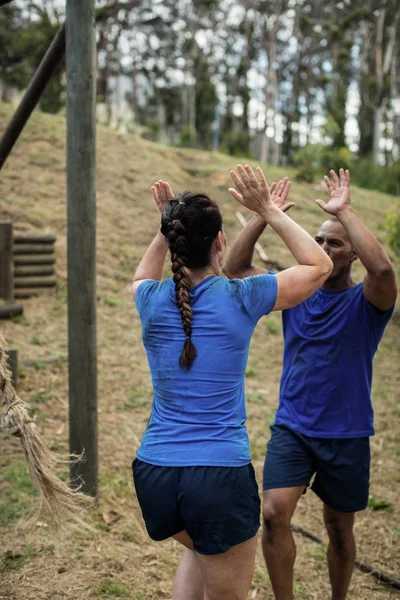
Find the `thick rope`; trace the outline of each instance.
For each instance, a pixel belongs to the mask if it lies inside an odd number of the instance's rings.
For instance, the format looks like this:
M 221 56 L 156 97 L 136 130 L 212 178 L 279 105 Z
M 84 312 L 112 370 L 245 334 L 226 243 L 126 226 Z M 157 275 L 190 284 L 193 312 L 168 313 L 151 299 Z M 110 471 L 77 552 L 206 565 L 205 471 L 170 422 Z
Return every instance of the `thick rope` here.
M 11 383 L 11 374 L 7 366 L 6 345 L 4 338 L 0 335 L 0 405 L 4 405 L 5 410 L 2 421 L 3 428 L 11 434 L 20 438 L 23 451 L 34 484 L 39 491 L 40 499 L 40 510 L 42 517 L 48 519 L 55 525 L 62 528 L 72 523 L 85 525 L 79 517 L 80 509 L 93 503 L 93 499 L 76 490 L 72 490 L 67 484 L 59 479 L 55 473 L 56 466 L 60 463 L 70 462 L 70 460 L 80 460 L 80 457 L 73 456 L 65 460 L 59 457 L 48 449 L 43 440 L 30 413 L 28 405 L 18 397 Z

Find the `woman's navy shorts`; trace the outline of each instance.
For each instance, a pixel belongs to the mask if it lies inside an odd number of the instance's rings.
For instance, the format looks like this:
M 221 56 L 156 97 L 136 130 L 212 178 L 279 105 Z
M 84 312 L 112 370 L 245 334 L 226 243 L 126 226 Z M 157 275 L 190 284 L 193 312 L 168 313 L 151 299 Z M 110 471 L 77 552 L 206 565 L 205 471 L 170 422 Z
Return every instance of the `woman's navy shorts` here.
M 267 453 L 264 468 L 263 490 L 303 486 L 308 486 L 315 473 L 312 489 L 327 506 L 338 512 L 356 512 L 365 509 L 368 503 L 370 466 L 370 446 L 369 437 L 345 439 L 338 439 L 316 438 L 303 435 L 283 425 L 275 424 L 271 426 L 271 438 L 267 445 Z
M 133 477 L 137 495 L 149 536 L 154 540 L 163 540 L 185 530 L 193 542 L 194 548 L 200 554 L 211 555 L 225 552 L 234 546 L 248 540 L 256 535 L 260 525 L 260 500 L 254 470 L 251 463 L 241 467 L 192 466 L 182 467 L 171 467 L 157 466 L 135 459 L 132 465 Z

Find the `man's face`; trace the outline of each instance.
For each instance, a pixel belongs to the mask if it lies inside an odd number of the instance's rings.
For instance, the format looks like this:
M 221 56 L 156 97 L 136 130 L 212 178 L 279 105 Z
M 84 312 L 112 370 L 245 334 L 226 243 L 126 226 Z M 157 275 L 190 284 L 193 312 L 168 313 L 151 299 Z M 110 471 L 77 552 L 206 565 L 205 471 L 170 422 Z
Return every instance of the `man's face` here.
M 340 272 L 350 271 L 352 263 L 358 258 L 346 232 L 340 222 L 331 221 L 327 221 L 322 224 L 318 233 L 315 238 L 317 242 L 324 250 L 331 259 L 333 263 L 333 270 L 329 279 L 336 277 Z

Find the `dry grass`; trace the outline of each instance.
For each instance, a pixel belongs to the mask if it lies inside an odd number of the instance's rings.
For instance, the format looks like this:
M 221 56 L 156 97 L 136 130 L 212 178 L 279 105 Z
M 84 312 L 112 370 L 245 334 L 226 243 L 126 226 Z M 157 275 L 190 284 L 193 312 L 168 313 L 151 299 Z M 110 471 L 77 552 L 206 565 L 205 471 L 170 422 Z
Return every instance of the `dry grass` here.
M 169 179 L 174 190 L 201 189 L 211 194 L 221 205 L 228 237 L 232 240 L 240 228 L 233 214 L 237 207 L 226 192 L 232 158 L 163 147 L 134 137 L 124 138 L 112 132 L 98 129 L 98 200 L 97 229 L 100 505 L 89 517 L 94 532 L 77 532 L 61 538 L 40 521 L 33 531 L 24 529 L 25 516 L 38 502 L 25 468 L 19 441 L 1 432 L 2 450 L 0 457 L 0 533 L 1 545 L 0 590 L 15 600 L 127 598 L 133 600 L 169 599 L 173 574 L 182 552 L 175 542 L 153 543 L 147 537 L 132 486 L 130 466 L 148 417 L 151 401 L 151 387 L 145 354 L 141 342 L 140 322 L 128 294 L 132 272 L 158 227 L 158 215 L 148 190 L 154 179 Z M 35 366 L 22 368 L 18 394 L 33 407 L 41 433 L 54 450 L 66 452 L 68 435 L 67 365 L 63 361 L 47 364 L 39 359 L 67 354 L 65 150 L 64 122 L 59 118 L 35 114 L 3 170 L 0 185 L 0 218 L 11 217 L 17 230 L 56 232 L 57 290 L 24 302 L 23 318 L 1 322 L 1 329 L 10 346 L 18 349 L 20 361 L 35 359 Z M 398 497 L 400 442 L 398 423 L 400 329 L 393 319 L 384 337 L 375 362 L 374 397 L 377 435 L 372 441 L 373 456 L 371 493 L 376 500 L 391 503 L 391 510 L 367 510 L 356 519 L 359 558 L 391 574 L 399 574 L 400 504 Z M 274 314 L 259 323 L 252 343 L 247 374 L 249 428 L 253 457 L 260 482 L 265 448 L 277 401 L 282 349 L 280 316 Z M 296 598 L 314 599 L 330 597 L 324 552 L 315 544 L 296 536 L 298 555 L 296 566 Z M 293 215 L 311 232 L 315 232 L 323 216 L 312 200 L 323 193 L 321 187 L 295 184 L 291 196 L 298 203 Z M 354 205 L 367 224 L 384 241 L 379 225 L 392 199 L 378 193 L 354 190 Z M 293 521 L 325 539 L 320 503 L 310 492 L 300 502 Z M 386 600 L 396 595 L 367 575 L 355 573 L 348 600 Z M 259 549 L 251 598 L 273 599 Z M 269 256 L 290 265 L 289 253 L 269 230 L 261 240 Z M 0 121 L 3 128 L 10 111 L 0 105 Z M 269 179 L 281 177 L 283 170 L 267 168 Z M 356 275 L 363 276 L 358 266 Z

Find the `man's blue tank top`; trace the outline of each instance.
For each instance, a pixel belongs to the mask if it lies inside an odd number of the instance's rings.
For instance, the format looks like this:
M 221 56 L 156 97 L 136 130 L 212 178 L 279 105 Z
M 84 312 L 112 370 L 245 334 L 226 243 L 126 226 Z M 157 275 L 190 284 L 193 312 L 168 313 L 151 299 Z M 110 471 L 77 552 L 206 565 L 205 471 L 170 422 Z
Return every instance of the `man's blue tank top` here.
M 285 425 L 296 431 L 311 437 L 332 438 L 353 438 L 373 435 L 374 431 L 371 397 L 372 361 L 387 324 L 393 312 L 393 308 L 385 312 L 379 311 L 364 298 L 362 283 L 346 290 L 337 292 L 318 290 L 310 298 L 293 308 L 283 311 L 283 323 L 285 343 L 279 405 L 276 416 L 276 423 Z
M 259 319 L 270 312 L 275 305 L 277 293 L 277 281 L 273 275 L 260 275 L 232 281 L 222 277 L 210 277 L 191 289 L 192 327 L 192 339 L 198 354 L 189 370 L 179 366 L 179 360 L 185 339 L 180 313 L 175 298 L 175 286 L 171 278 L 161 282 L 150 280 L 140 283 L 136 293 L 136 304 L 142 323 L 142 337 L 150 367 L 154 394 L 151 414 L 137 456 L 142 461 L 161 466 L 243 466 L 251 461 L 247 431 L 245 425 L 246 417 L 244 382 L 250 339 Z

